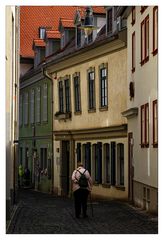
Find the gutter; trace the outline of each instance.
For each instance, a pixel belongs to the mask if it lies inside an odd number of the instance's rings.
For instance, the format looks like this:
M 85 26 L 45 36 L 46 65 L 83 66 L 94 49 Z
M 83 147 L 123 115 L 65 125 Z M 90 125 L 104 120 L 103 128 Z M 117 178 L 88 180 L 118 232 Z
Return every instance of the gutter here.
M 54 186 L 54 156 L 53 141 L 53 102 L 54 104 L 53 97 L 53 80 L 51 75 L 47 72 L 46 68 L 44 68 L 44 65 L 41 69 L 44 77 L 48 78 L 51 82 L 51 99 L 52 97 L 51 104 L 52 120 L 52 136 L 51 134 L 52 142 L 52 161 L 51 165 L 52 169 L 51 171 L 52 171 L 51 173 L 52 181 L 51 194 L 53 194 Z

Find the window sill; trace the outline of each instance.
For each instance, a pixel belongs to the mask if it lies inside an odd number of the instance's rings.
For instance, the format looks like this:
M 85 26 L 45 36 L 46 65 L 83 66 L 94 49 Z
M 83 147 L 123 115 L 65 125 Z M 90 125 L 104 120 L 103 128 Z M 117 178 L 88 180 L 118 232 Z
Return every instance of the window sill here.
M 149 56 L 148 56 L 140 62 L 141 66 L 142 66 L 147 62 L 149 61 Z
M 125 187 L 120 185 L 116 185 L 116 187 L 115 185 L 116 189 L 120 190 L 125 191 Z
M 149 148 L 149 144 L 140 144 L 141 148 Z
M 61 111 L 61 113 L 57 112 L 54 116 L 54 119 L 57 120 L 61 120 L 70 119 L 72 116 L 71 112 L 62 113 Z
M 104 107 L 100 107 L 99 110 L 100 111 L 107 111 L 108 110 L 108 106 L 102 106 Z
M 74 115 L 81 115 L 82 113 L 82 111 L 78 111 L 74 112 Z
M 153 143 L 152 146 L 153 144 L 153 148 L 158 148 L 158 143 Z
M 92 113 L 96 112 L 96 109 L 94 108 L 92 109 L 88 109 L 88 113 Z
M 154 51 L 152 53 L 154 57 L 158 52 L 158 49 L 154 49 L 156 50 L 152 50 Z

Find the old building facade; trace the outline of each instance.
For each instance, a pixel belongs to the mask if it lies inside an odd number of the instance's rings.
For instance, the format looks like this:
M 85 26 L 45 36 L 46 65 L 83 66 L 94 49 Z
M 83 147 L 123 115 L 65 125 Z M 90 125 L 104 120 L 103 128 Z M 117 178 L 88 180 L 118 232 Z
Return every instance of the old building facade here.
M 82 161 L 91 174 L 94 182 L 93 191 L 93 196 L 101 198 L 111 198 L 128 199 L 128 175 L 127 128 L 126 119 L 122 117 L 121 112 L 127 108 L 126 101 L 126 83 L 127 78 L 126 74 L 127 64 L 126 60 L 127 56 L 126 43 L 126 28 L 116 32 L 108 33 L 107 29 L 108 23 L 106 24 L 107 17 L 104 25 L 103 23 L 100 31 L 95 34 L 95 40 L 79 48 L 75 37 L 75 43 L 71 42 L 67 49 L 57 56 L 50 60 L 46 65 L 47 72 L 51 75 L 54 82 L 54 121 L 53 125 L 54 133 L 54 192 L 60 195 L 71 195 L 71 176 L 72 172 L 77 165 L 77 161 Z
M 128 119 L 128 140 L 129 162 L 131 170 L 130 177 L 130 186 L 129 197 L 133 200 L 135 204 L 149 211 L 157 212 L 158 206 L 158 141 L 158 93 L 157 89 L 158 77 L 158 6 L 138 6 L 133 8 L 128 13 L 128 8 L 126 8 L 123 14 L 127 19 L 127 26 L 128 32 L 127 37 L 129 42 L 127 55 L 128 63 L 127 77 L 128 81 L 127 92 L 127 110 L 122 114 Z
M 5 51 L 6 57 L 5 67 L 6 73 L 6 77 L 5 81 L 6 85 L 5 91 L 6 89 L 6 220 L 9 220 L 11 218 L 13 209 L 16 203 L 17 187 L 17 174 L 18 152 L 18 140 L 19 126 L 18 122 L 19 118 L 18 114 L 19 94 L 19 7 L 13 6 L 6 6 L 5 10 L 6 24 L 6 47 Z

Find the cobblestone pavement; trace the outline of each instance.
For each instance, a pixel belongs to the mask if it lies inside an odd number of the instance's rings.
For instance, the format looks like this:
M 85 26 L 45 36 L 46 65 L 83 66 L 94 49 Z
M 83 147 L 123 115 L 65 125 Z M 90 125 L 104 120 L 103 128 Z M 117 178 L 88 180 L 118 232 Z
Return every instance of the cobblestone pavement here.
M 74 207 L 72 199 L 57 197 L 51 195 L 30 190 L 22 190 L 18 193 L 20 201 L 17 210 L 8 228 L 7 233 L 10 234 L 79 234 L 83 233 L 88 234 L 158 234 L 158 224 L 157 217 L 148 214 L 125 203 L 111 200 L 112 201 L 95 201 L 92 203 L 93 209 L 93 215 L 92 217 L 90 204 L 88 204 L 88 212 L 89 218 L 85 219 L 81 218 L 77 220 L 74 216 Z

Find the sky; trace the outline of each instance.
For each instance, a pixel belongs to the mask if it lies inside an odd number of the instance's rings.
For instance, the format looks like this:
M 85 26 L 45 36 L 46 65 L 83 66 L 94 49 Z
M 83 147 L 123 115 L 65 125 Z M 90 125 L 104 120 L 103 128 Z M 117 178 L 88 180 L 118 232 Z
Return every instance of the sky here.
M 65 238 L 73 240 L 74 238 L 79 239 L 90 239 L 92 235 L 85 235 L 81 236 L 73 235 L 33 235 L 6 235 L 5 232 L 5 186 L 6 188 L 5 181 L 5 151 L 6 147 L 5 134 L 6 129 L 5 122 L 6 118 L 5 117 L 5 63 L 5 12 L 5 5 L 82 5 L 87 6 L 89 1 L 83 0 L 70 0 L 72 1 L 64 0 L 57 1 L 47 0 L 32 0 L 18 0 L 20 1 L 12 0 L 1 0 L 0 7 L 1 30 L 0 47 L 0 73 L 1 78 L 0 97 L 0 111 L 1 115 L 0 120 L 0 127 L 1 139 L 0 143 L 1 147 L 0 150 L 1 171 L 0 178 L 0 191 L 1 189 L 0 198 L 0 239 L 23 239 L 36 239 L 61 239 Z M 158 165 L 159 180 L 159 234 L 155 235 L 115 235 L 94 235 L 94 239 L 99 239 L 103 238 L 112 240 L 113 239 L 117 240 L 118 239 L 124 240 L 125 239 L 145 239 L 143 240 L 152 239 L 163 239 L 164 232 L 163 221 L 164 212 L 163 202 L 164 198 L 162 182 L 163 182 L 163 176 L 164 163 L 163 152 L 161 148 L 161 143 L 163 142 L 163 138 L 162 133 L 164 134 L 164 125 L 162 124 L 164 121 L 164 96 L 163 92 L 164 86 L 164 78 L 162 74 L 163 60 L 162 62 L 163 50 L 163 45 L 164 41 L 163 37 L 164 27 L 160 25 L 164 22 L 164 1 L 160 0 L 160 1 L 147 0 L 127 1 L 122 0 L 118 1 L 108 0 L 100 0 L 102 1 L 94 0 L 90 0 L 89 3 L 91 5 L 159 5 L 159 56 L 158 79 L 159 111 L 158 109 L 159 117 L 159 148 L 158 152 L 159 166 Z

